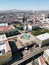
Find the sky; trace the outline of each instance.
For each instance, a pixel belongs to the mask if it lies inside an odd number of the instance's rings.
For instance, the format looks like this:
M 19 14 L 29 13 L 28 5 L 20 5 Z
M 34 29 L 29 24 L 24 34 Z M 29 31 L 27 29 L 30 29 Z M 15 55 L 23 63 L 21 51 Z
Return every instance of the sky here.
M 13 9 L 22 10 L 49 10 L 49 0 L 0 0 L 0 10 L 9 10 Z

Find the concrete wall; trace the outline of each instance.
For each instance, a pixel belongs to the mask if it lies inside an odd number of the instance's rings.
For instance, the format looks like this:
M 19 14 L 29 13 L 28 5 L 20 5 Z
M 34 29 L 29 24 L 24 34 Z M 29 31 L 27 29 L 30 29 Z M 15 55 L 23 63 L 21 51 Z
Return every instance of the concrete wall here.
M 40 46 L 43 46 L 47 44 L 49 44 L 49 39 L 45 39 L 47 40 L 42 41 L 42 45 Z
M 42 41 L 40 39 L 36 38 L 35 42 L 36 40 L 36 42 L 39 46 L 40 47 L 41 47 Z
M 46 46 L 44 45 L 49 44 L 49 39 L 48 39 L 41 41 L 40 39 L 36 38 L 36 40 L 35 40 L 38 45 L 41 46 Z

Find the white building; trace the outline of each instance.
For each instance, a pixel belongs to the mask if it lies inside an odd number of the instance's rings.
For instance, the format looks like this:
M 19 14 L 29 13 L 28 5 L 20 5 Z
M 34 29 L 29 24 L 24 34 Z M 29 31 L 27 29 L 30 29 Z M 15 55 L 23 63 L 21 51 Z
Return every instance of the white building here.
M 41 15 L 44 21 L 45 17 L 45 14 L 41 14 Z
M 25 24 L 23 28 L 25 31 L 27 27 Z
M 5 34 L 1 35 L 0 36 L 0 42 L 5 41 L 3 40 L 7 40 L 7 39 Z
M 49 33 L 46 33 L 36 36 L 36 40 L 37 42 L 36 43 L 40 45 L 38 46 L 43 46 L 47 44 L 49 44 Z
M 8 59 L 10 61 L 12 57 L 11 50 L 10 46 L 8 42 L 5 34 L 1 35 L 0 36 L 0 57 L 1 61 L 0 59 L 0 65 L 2 65 L 2 63 L 8 62 Z M 5 40 L 6 40 L 6 41 L 5 42 Z
M 6 44 L 4 44 L 5 42 L 3 41 L 7 40 L 6 35 L 4 34 L 2 35 L 0 35 L 0 57 L 2 54 L 3 49 L 5 53 L 6 51 L 7 53 Z
M 0 23 L 0 27 L 8 26 L 8 23 Z
M 32 31 L 32 25 L 29 25 L 28 23 L 28 31 Z
M 27 27 L 25 24 L 23 28 L 25 30 L 32 31 L 32 25 L 28 24 Z

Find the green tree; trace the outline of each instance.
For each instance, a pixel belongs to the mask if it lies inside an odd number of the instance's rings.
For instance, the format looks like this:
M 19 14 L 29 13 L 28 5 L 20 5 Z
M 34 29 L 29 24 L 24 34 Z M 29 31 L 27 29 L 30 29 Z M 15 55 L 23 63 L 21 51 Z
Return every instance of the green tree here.
M 27 18 L 24 14 L 23 18 L 23 22 L 27 20 Z

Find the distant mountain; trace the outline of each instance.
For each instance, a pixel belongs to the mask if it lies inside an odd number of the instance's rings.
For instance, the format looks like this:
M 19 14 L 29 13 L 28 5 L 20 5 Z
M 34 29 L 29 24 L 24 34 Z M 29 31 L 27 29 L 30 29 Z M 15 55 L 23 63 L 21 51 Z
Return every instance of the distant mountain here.
M 1 15 L 3 12 L 3 14 L 6 13 L 18 12 L 19 13 L 26 13 L 24 12 L 29 13 L 49 13 L 49 11 L 41 10 L 37 11 L 27 10 L 20 10 L 13 9 L 9 10 L 0 10 Z
M 20 10 L 13 9 L 9 10 L 0 10 L 0 13 L 6 13 L 17 12 L 33 12 L 30 10 Z

